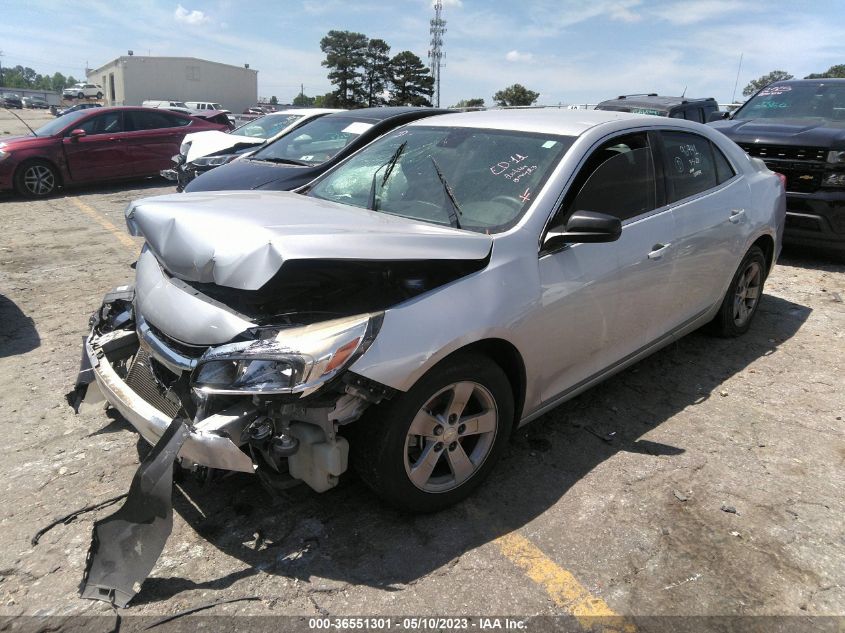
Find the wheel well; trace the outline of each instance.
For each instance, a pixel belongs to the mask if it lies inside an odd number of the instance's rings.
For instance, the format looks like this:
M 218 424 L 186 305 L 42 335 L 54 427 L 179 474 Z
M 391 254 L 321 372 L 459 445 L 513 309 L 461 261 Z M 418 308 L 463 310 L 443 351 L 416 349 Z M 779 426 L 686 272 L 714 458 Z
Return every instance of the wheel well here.
M 524 363 L 520 353 L 512 344 L 502 339 L 485 339 L 468 345 L 455 351 L 449 355 L 468 351 L 485 355 L 502 368 L 511 384 L 514 400 L 514 429 L 522 416 L 522 410 L 525 402 L 526 386 L 526 372 Z
M 770 272 L 773 264 L 775 243 L 772 237 L 768 235 L 761 235 L 753 244 L 753 246 L 758 246 L 763 251 L 766 261 L 766 276 Z
M 45 163 L 51 167 L 54 171 L 57 179 L 57 186 L 63 185 L 62 173 L 58 166 L 52 161 L 46 158 L 34 157 L 23 160 L 19 165 L 18 165 L 14 173 L 13 180 L 13 184 L 17 183 L 18 176 L 22 169 L 33 163 Z

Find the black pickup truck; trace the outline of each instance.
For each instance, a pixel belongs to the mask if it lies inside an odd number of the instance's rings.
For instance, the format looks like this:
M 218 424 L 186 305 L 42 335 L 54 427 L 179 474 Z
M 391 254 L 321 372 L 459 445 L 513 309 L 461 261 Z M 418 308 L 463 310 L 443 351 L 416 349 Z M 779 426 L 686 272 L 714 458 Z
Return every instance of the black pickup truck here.
M 787 200 L 787 216 L 783 242 L 845 251 L 845 79 L 812 79 L 775 82 L 760 90 L 726 120 L 709 123 L 729 137 L 752 156 L 762 158 L 770 169 L 786 176 Z

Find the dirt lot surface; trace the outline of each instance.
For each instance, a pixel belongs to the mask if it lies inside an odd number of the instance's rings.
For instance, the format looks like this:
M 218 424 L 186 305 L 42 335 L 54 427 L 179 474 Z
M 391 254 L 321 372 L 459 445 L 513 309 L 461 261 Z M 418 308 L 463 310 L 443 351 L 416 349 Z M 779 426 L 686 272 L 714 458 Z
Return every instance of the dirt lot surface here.
M 210 488 L 188 479 L 176 487 L 174 530 L 157 565 L 126 614 L 165 615 L 218 599 L 256 596 L 261 599 L 215 607 L 215 614 L 349 615 L 618 614 L 631 617 L 653 615 L 845 615 L 845 362 L 845 264 L 814 253 L 786 251 L 769 280 L 754 326 L 744 338 L 723 341 L 696 332 L 519 431 L 491 478 L 469 502 L 432 516 L 406 516 L 383 506 L 354 476 L 322 496 L 301 487 L 272 499 L 250 475 L 235 475 Z M 111 614 L 110 606 L 77 598 L 93 520 L 115 510 L 107 508 L 51 529 L 35 547 L 29 541 L 38 529 L 68 512 L 126 491 L 138 464 L 136 432 L 112 410 L 89 406 L 75 416 L 63 399 L 76 377 L 86 321 L 108 289 L 131 279 L 140 241 L 125 234 L 122 212 L 129 199 L 173 191 L 162 180 L 72 191 L 37 203 L 9 196 L 0 198 L 0 422 L 3 436 L 0 493 L 0 616 Z

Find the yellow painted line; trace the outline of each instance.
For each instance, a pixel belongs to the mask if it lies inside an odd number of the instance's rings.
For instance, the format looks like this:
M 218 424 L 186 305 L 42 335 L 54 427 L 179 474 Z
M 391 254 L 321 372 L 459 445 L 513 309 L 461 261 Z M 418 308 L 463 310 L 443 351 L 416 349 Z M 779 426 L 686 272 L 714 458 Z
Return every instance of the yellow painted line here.
M 535 545 L 529 540 L 516 532 L 511 532 L 493 540 L 501 553 L 521 570 L 534 582 L 544 588 L 553 602 L 575 618 L 585 630 L 591 630 L 598 625 L 601 631 L 609 633 L 615 631 L 629 633 L 636 631 L 636 627 L 611 609 L 603 599 L 592 596 L 573 574 L 552 561 Z
M 105 229 L 111 233 L 125 246 L 134 251 L 139 248 L 137 243 L 125 231 L 120 229 L 98 212 L 94 208 L 74 197 L 67 197 L 75 206 Z

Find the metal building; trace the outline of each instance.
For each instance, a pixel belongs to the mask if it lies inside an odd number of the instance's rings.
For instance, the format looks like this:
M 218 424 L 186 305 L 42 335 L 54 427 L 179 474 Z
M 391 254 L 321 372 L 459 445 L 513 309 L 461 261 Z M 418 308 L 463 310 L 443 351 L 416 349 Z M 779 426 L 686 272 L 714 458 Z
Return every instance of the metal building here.
M 244 67 L 229 65 L 191 57 L 173 57 L 139 56 L 130 54 L 113 60 L 99 68 L 87 71 L 87 81 L 104 87 L 104 105 L 118 105 L 139 106 L 146 100 L 206 101 L 219 103 L 236 114 L 257 102 L 257 70 Z

